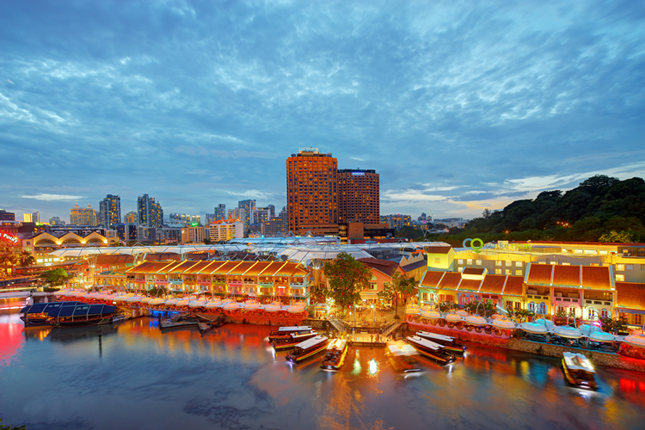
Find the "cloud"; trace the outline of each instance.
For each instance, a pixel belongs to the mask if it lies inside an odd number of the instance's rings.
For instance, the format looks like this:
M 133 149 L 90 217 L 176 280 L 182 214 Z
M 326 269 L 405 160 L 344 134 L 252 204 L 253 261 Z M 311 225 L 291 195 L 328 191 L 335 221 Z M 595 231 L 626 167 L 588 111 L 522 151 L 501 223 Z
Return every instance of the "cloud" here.
M 41 200 L 44 201 L 50 201 L 71 200 L 78 200 L 86 198 L 82 196 L 61 195 L 55 194 L 39 194 L 37 195 L 20 195 L 21 198 Z

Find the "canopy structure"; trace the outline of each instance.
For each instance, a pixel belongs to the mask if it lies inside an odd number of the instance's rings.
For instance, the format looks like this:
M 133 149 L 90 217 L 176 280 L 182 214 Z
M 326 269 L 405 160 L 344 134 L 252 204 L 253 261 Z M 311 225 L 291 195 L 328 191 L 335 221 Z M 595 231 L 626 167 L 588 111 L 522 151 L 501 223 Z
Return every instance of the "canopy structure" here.
M 61 317 L 72 316 L 76 317 L 81 316 L 91 316 L 112 314 L 116 311 L 116 307 L 114 306 L 99 304 L 90 305 L 86 303 L 76 302 L 53 302 L 51 303 L 39 303 L 22 308 L 20 313 L 27 314 L 39 314 L 44 313 L 51 317 Z

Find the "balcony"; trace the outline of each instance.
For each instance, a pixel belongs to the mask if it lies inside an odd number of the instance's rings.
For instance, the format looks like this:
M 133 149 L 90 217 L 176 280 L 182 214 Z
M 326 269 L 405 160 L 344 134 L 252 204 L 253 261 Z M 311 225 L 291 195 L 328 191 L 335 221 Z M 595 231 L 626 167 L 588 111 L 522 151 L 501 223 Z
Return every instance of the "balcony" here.
M 266 281 L 261 281 L 257 284 L 260 286 L 264 288 L 272 288 L 274 284 L 272 283 L 274 282 Z

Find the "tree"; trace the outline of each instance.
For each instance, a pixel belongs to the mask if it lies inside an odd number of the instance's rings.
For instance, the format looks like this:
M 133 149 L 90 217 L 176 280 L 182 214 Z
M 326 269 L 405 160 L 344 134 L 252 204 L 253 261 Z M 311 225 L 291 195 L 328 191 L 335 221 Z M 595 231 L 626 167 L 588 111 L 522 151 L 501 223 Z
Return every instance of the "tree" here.
M 67 283 L 73 276 L 68 275 L 66 271 L 61 268 L 60 268 L 44 272 L 39 276 L 43 279 L 48 283 L 50 287 L 58 287 L 63 285 Z
M 1 425 L 2 419 L 0 419 L 0 430 L 27 430 L 27 429 L 26 425 L 16 426 L 10 426 L 2 424 Z
M 22 267 L 27 267 L 32 265 L 36 263 L 35 259 L 30 253 L 26 251 L 22 251 L 22 252 L 19 257 L 20 265 Z
M 344 311 L 345 307 L 360 300 L 360 291 L 368 287 L 371 276 L 371 271 L 364 265 L 349 254 L 342 252 L 341 251 L 333 261 L 324 263 L 323 271 L 329 283 L 328 295 L 332 298 L 339 304 Z
M 488 300 L 482 301 L 474 301 L 464 305 L 464 310 L 474 315 L 476 313 L 481 316 L 488 318 L 497 313 L 497 310 L 495 306 L 492 302 Z
M 9 273 L 12 267 L 16 264 L 17 260 L 17 255 L 10 253 L 6 253 L 4 254 L 0 254 L 0 265 L 4 277 L 8 276 Z
M 603 234 L 598 240 L 599 242 L 610 243 L 632 243 L 637 242 L 640 237 L 640 233 L 629 230 L 617 232 L 613 230 L 609 233 Z
M 603 331 L 614 334 L 617 334 L 625 331 L 627 327 L 627 321 L 625 317 L 620 317 L 615 319 L 608 317 L 601 319 L 601 322 Z

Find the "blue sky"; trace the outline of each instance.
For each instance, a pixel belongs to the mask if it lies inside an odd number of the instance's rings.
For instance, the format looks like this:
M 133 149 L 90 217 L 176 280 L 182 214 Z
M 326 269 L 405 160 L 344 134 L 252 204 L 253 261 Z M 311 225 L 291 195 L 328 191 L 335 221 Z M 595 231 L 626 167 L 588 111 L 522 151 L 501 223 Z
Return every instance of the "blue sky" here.
M 339 168 L 376 169 L 381 178 L 381 214 L 434 212 L 435 217 L 478 217 L 484 208 L 498 209 L 519 198 L 531 198 L 543 190 L 568 189 L 599 172 L 624 179 L 645 176 L 645 1 L 551 1 L 529 2 L 489 1 L 323 1 L 0 1 L 0 207 L 18 214 L 39 210 L 43 220 L 55 215 L 67 220 L 73 203 L 95 207 L 106 194 L 120 194 L 123 213 L 135 209 L 137 196 L 146 193 L 160 201 L 166 214 L 211 212 L 218 202 L 233 208 L 240 199 L 255 198 L 259 206 L 286 204 L 285 159 L 301 147 L 316 147 L 337 157 Z

